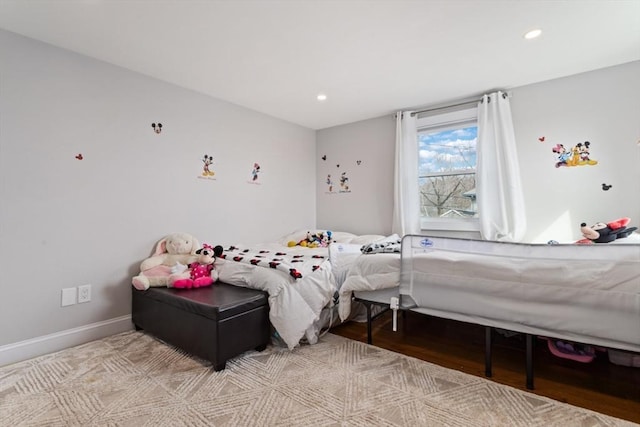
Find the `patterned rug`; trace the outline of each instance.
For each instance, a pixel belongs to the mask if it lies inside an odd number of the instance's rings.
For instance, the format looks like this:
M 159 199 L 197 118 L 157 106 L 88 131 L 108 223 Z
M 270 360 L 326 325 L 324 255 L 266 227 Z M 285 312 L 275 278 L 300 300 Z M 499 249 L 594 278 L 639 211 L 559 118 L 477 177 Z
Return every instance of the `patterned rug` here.
M 248 352 L 227 363 L 226 371 L 214 372 L 208 363 L 192 357 L 141 332 L 131 331 L 48 355 L 0 368 L 0 426 L 362 426 L 630 426 L 635 424 L 569 405 L 342 337 L 327 334 L 315 345 L 303 346 L 292 351 L 272 345 L 263 352 Z

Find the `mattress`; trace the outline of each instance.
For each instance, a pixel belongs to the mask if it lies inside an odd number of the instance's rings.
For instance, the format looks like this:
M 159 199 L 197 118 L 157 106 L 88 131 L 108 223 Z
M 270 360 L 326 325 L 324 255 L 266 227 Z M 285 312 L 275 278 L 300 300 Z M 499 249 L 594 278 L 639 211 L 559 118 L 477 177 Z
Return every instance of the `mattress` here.
M 556 245 L 523 244 L 418 236 L 405 236 L 402 243 L 400 290 L 402 307 L 427 314 L 515 331 L 640 352 L 640 244 Z

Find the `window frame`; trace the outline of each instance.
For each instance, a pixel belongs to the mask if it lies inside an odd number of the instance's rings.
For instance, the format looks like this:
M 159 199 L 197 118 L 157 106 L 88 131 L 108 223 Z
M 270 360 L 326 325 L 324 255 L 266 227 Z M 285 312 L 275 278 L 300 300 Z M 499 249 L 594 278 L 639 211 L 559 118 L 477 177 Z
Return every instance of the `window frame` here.
M 459 129 L 473 125 L 478 126 L 478 110 L 477 105 L 469 106 L 454 109 L 440 109 L 418 114 L 416 121 L 416 132 L 418 140 L 417 149 L 420 150 L 419 135 L 428 130 L 430 133 L 440 131 Z M 427 217 L 422 215 L 422 205 L 420 211 L 420 222 L 422 230 L 448 231 L 465 231 L 480 232 L 480 227 L 479 219 L 477 216 L 472 218 L 455 218 Z M 477 181 L 477 163 L 476 165 L 475 172 Z M 418 170 L 418 176 L 420 176 L 420 170 Z M 482 214 L 478 211 L 478 215 Z

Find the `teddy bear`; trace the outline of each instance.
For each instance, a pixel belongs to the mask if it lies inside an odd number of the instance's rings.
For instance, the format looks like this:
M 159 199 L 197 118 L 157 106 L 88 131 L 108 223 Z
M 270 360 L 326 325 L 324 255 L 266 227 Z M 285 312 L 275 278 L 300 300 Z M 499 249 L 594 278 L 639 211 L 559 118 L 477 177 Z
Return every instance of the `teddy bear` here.
M 169 278 L 172 273 L 171 269 L 178 263 L 187 265 L 197 260 L 196 250 L 200 249 L 200 244 L 198 240 L 190 234 L 186 233 L 173 233 L 168 235 L 157 243 L 153 254 L 142 262 L 140 268 L 140 274 L 132 278 L 132 285 L 139 290 L 145 290 L 151 287 L 164 287 L 171 286 L 169 282 Z
M 578 241 L 578 243 L 609 243 L 617 239 L 628 237 L 633 232 L 638 229 L 635 227 L 627 227 L 630 221 L 631 220 L 625 217 L 606 223 L 600 222 L 588 227 L 585 222 L 581 223 L 581 231 L 585 239 Z
M 176 288 L 183 289 L 204 287 L 212 285 L 218 278 L 218 272 L 215 270 L 214 265 L 216 258 L 222 255 L 223 250 L 222 246 L 213 247 L 205 243 L 202 248 L 197 250 L 198 259 L 188 265 L 188 271 L 178 272 L 171 274 L 169 278 L 169 286 Z

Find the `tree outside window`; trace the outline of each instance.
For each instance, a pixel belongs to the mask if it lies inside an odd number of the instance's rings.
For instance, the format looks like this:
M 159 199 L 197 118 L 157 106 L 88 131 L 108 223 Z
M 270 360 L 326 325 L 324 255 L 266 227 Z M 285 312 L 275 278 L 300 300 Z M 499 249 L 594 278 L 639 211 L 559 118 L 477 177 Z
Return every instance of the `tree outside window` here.
M 478 218 L 475 189 L 476 185 L 476 158 L 477 126 L 475 120 L 467 120 L 462 123 L 433 125 L 418 129 L 419 155 L 419 184 L 421 203 L 421 216 L 429 218 Z

